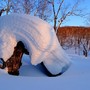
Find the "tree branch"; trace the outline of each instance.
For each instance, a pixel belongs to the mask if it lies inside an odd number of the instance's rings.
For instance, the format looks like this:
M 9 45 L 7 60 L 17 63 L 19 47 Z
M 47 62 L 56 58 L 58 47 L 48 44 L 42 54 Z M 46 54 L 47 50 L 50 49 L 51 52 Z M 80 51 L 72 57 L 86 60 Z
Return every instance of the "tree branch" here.
M 62 0 L 59 6 L 56 16 L 58 16 L 59 13 L 61 9 L 62 5 L 64 1 L 65 0 Z
M 6 9 L 1 9 L 0 12 L 0 17 L 5 10 L 6 12 Z

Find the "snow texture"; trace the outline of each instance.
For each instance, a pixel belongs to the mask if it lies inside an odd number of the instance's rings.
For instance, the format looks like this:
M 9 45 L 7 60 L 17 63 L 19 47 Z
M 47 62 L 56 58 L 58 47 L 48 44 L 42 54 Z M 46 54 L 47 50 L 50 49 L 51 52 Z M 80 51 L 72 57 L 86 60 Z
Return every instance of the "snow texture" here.
M 11 14 L 9 15 L 8 15 L 0 17 L 0 58 L 2 58 L 6 61 L 11 56 L 18 41 L 22 41 L 24 43 L 25 47 L 29 52 L 29 56 L 31 60 L 31 64 L 34 65 L 36 65 L 42 62 L 43 62 L 46 67 L 51 73 L 55 75 L 64 72 L 70 65 L 70 61 L 68 57 L 64 51 L 62 49 L 57 39 L 56 35 L 52 26 L 51 26 L 46 22 L 42 20 L 37 17 L 27 15 L 23 14 L 22 15 L 16 14 Z
M 69 55 L 71 59 L 72 63 L 70 67 L 66 72 L 61 75 L 57 77 L 47 77 L 40 69 L 42 68 L 37 68 L 38 64 L 37 66 L 30 65 L 29 58 L 28 56 L 24 55 L 23 58 L 22 62 L 23 64 L 20 69 L 20 76 L 16 76 L 8 75 L 5 71 L 5 70 L 0 69 L 0 90 L 90 90 L 90 56 L 86 58 L 87 57 L 75 55 Z

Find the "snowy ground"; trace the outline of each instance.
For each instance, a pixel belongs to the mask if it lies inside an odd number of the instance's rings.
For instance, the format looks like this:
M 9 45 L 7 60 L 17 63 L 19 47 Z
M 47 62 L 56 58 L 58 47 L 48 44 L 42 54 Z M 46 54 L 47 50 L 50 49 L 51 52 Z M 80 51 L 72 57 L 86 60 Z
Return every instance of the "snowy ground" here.
M 56 77 L 49 77 L 45 74 L 46 72 L 45 70 L 39 63 L 43 62 L 44 64 L 47 68 L 52 74 L 57 74 L 61 72 L 65 69 L 70 65 L 69 59 L 66 54 L 67 53 L 64 53 L 58 41 L 55 33 L 52 26 L 38 18 L 27 15 L 23 15 L 13 14 L 12 15 L 8 15 L 4 17 L 0 17 L 0 58 L 2 58 L 5 60 L 6 60 L 11 56 L 13 52 L 17 42 L 19 41 L 23 41 L 27 50 L 29 51 L 29 54 L 31 58 L 31 63 L 33 64 L 30 64 L 30 60 L 28 56 L 24 55 L 23 58 L 22 63 L 23 63 L 21 68 L 20 69 L 20 74 L 19 76 L 15 76 L 9 75 L 8 74 L 5 70 L 1 70 L 0 68 L 0 90 L 37 90 L 35 89 L 40 90 L 89 90 L 90 86 L 90 62 L 90 57 L 86 58 L 82 56 L 74 55 L 76 54 L 69 55 L 72 61 L 72 63 L 69 69 L 61 75 Z M 33 66 L 33 65 L 37 65 L 38 66 Z
M 10 90 L 37 90 L 35 89 L 40 90 L 90 90 L 90 57 L 86 58 L 83 56 L 79 56 L 74 54 L 70 55 L 72 54 L 68 55 L 70 56 L 72 61 L 72 65 L 70 67 L 66 72 L 61 75 L 57 77 L 48 77 L 45 75 L 43 69 L 42 71 L 42 66 L 39 65 L 37 66 L 36 67 L 31 65 L 28 56 L 24 56 L 23 59 L 23 65 L 20 70 L 20 76 L 13 76 L 9 75 L 4 71 L 0 69 L 0 90 L 7 90 L 5 89 Z

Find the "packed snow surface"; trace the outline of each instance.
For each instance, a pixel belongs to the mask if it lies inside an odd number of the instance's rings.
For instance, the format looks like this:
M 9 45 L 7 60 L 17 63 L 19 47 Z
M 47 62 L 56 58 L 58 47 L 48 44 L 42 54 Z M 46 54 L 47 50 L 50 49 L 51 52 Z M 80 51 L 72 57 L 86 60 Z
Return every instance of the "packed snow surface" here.
M 40 66 L 36 66 L 30 65 L 29 58 L 28 56 L 24 55 L 23 58 L 22 62 L 23 64 L 20 70 L 20 76 L 14 76 L 8 75 L 5 71 L 0 69 L 0 90 L 90 90 L 90 57 L 85 58 L 84 56 L 72 55 L 70 55 L 72 63 L 70 67 L 66 72 L 61 75 L 57 77 L 47 77 L 44 73 L 41 67 Z
M 24 43 L 25 47 L 29 52 L 29 55 L 31 62 L 32 65 L 37 65 L 42 62 L 43 62 L 46 67 L 52 74 L 56 74 L 64 72 L 69 66 L 70 65 L 70 61 L 67 55 L 63 50 L 60 45 L 57 39 L 56 35 L 52 26 L 51 26 L 46 22 L 42 20 L 37 17 L 32 16 L 23 14 L 22 15 L 16 14 L 10 14 L 12 15 L 8 15 L 0 17 L 0 58 L 3 58 L 5 61 L 10 58 L 11 55 L 13 54 L 14 48 L 16 45 L 18 41 L 22 41 Z

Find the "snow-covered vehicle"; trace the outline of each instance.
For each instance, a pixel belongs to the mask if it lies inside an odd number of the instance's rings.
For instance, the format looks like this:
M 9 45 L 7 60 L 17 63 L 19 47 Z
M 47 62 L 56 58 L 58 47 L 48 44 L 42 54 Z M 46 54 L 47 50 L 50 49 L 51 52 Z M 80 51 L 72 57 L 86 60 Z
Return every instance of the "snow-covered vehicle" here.
M 17 44 L 20 40 L 22 42 L 29 53 L 30 58 L 32 66 L 33 65 L 37 65 L 43 62 L 43 64 L 52 75 L 56 75 L 60 73 L 63 73 L 70 65 L 70 61 L 67 55 L 62 48 L 59 43 L 54 30 L 53 27 L 46 22 L 42 20 L 37 17 L 23 14 L 9 14 L 11 15 L 7 15 L 0 17 L 0 59 L 1 57 L 4 61 L 5 62 L 11 57 L 14 51 L 14 46 L 15 48 Z

